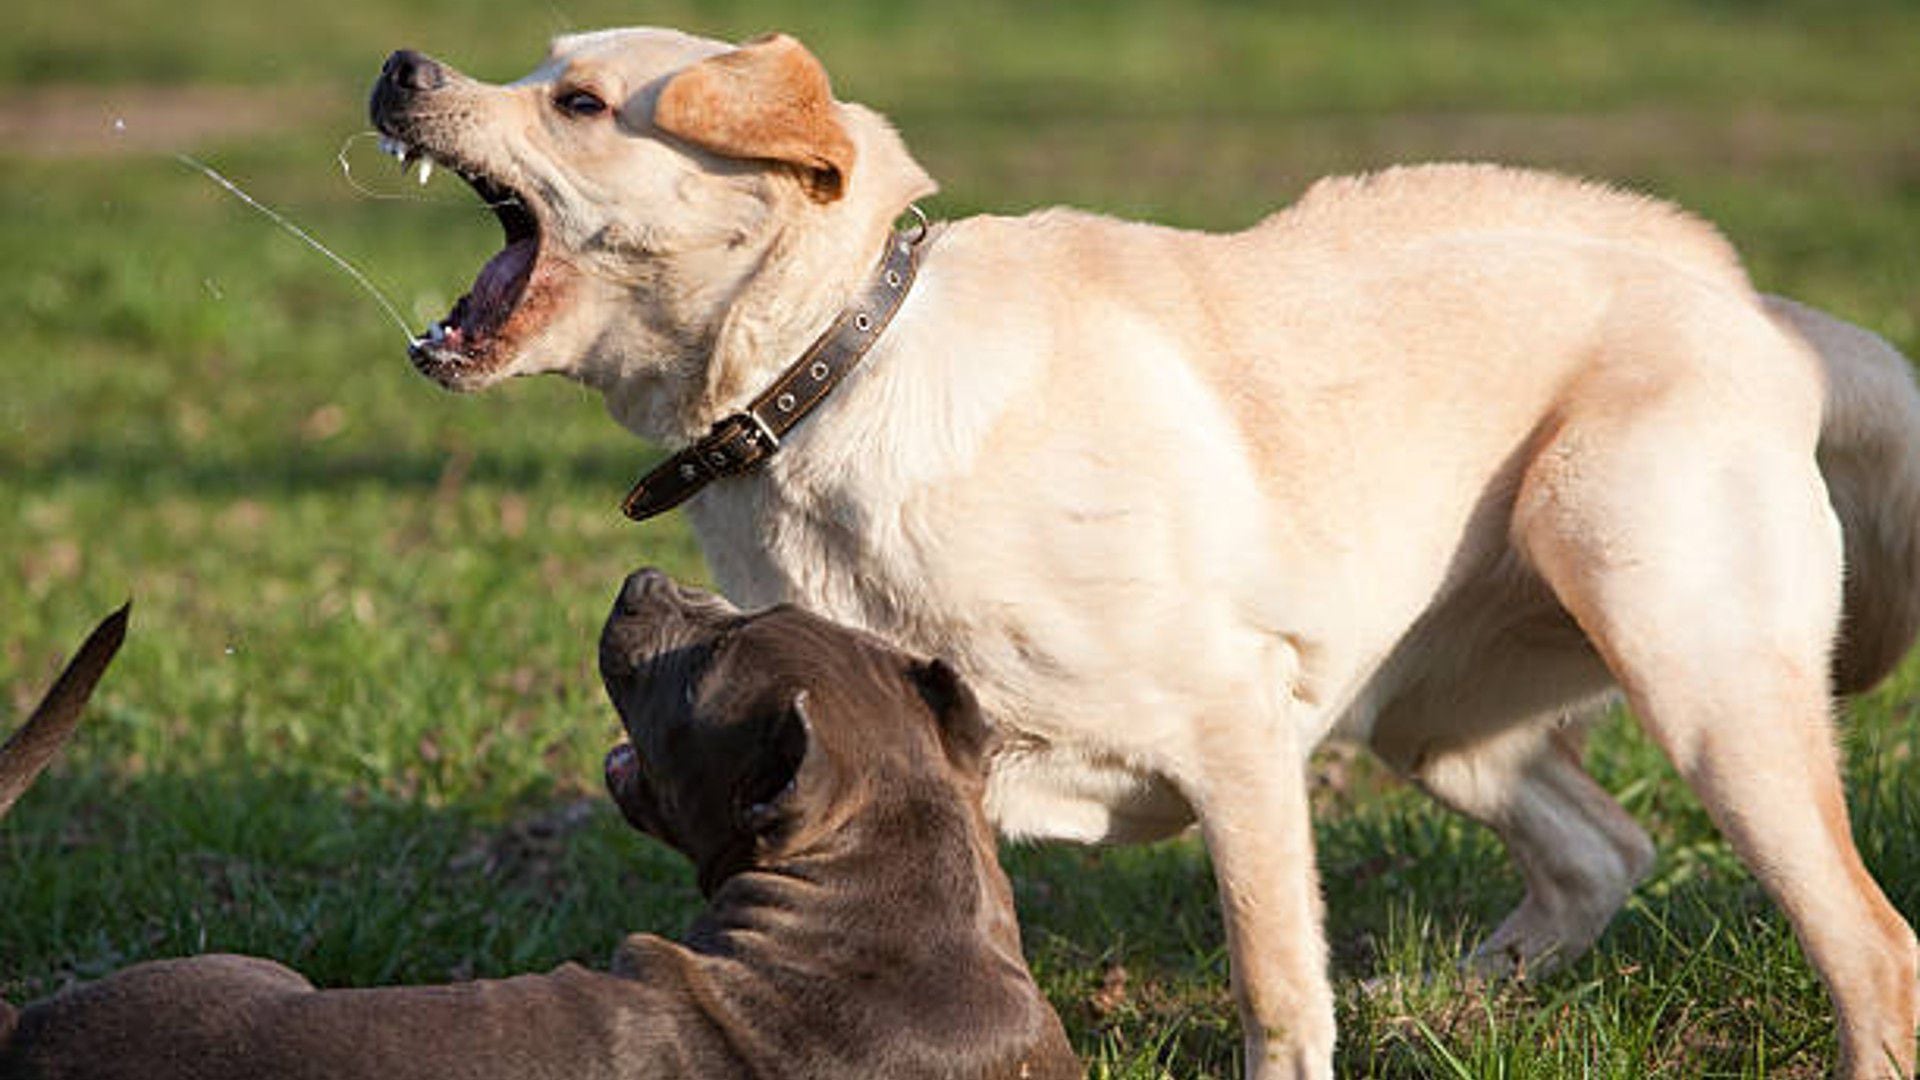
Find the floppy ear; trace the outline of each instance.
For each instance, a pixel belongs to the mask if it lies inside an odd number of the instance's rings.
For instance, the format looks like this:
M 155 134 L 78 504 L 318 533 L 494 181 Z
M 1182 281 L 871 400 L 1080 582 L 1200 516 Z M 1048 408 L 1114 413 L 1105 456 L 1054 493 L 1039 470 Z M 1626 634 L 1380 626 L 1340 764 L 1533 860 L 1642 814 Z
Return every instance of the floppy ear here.
M 807 713 L 807 694 L 802 691 L 795 695 L 787 707 L 763 734 L 752 752 L 753 757 L 735 791 L 734 812 L 737 825 L 744 831 L 758 837 L 775 829 L 786 816 L 786 805 L 795 790 L 798 774 L 811 744 L 812 732 Z
M 778 161 L 797 167 L 813 199 L 828 203 L 842 196 L 855 156 L 855 146 L 836 115 L 828 75 L 817 59 L 795 39 L 783 34 L 772 34 L 747 42 L 735 50 L 699 61 L 670 77 L 655 101 L 654 124 L 662 131 L 725 157 Z
M 940 659 L 913 664 L 908 674 L 938 722 L 943 747 L 953 765 L 973 774 L 979 774 L 983 769 L 984 758 L 993 746 L 994 734 L 984 717 L 973 693 L 952 666 Z

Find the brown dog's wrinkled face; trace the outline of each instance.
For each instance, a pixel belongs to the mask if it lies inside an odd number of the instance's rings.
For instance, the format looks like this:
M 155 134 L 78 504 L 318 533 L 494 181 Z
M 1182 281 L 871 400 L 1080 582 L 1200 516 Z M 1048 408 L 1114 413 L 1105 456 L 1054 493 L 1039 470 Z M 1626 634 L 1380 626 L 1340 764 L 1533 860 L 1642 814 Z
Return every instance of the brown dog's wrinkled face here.
M 683 376 L 703 353 L 738 281 L 753 270 L 777 227 L 791 227 L 839 198 L 853 164 L 853 148 L 819 63 L 791 37 L 770 37 L 736 47 L 667 30 L 629 29 L 559 37 L 538 69 L 510 85 L 482 83 L 418 52 L 394 52 L 373 87 L 369 111 L 388 148 L 407 165 L 441 166 L 465 178 L 500 220 L 505 246 L 480 270 L 467 294 L 410 351 L 416 368 L 449 389 L 474 390 L 513 375 L 555 370 L 603 388 L 648 371 Z
M 761 857 L 826 837 L 897 784 L 939 769 L 941 784 L 959 784 L 978 796 L 989 734 L 976 702 L 948 665 L 914 659 L 862 634 L 786 606 L 743 614 L 719 597 L 679 585 L 657 571 L 643 569 L 627 579 L 600 636 L 602 680 L 630 738 L 606 757 L 609 792 L 631 824 L 678 849 L 695 863 L 704 892 Z

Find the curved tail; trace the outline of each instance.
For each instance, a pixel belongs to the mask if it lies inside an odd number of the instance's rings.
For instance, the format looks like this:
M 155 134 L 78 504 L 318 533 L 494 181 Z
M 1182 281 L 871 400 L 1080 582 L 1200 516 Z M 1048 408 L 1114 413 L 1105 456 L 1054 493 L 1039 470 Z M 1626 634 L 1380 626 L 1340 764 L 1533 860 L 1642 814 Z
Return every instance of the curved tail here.
M 5 814 L 51 760 L 75 728 L 92 691 L 123 642 L 130 612 L 130 602 L 111 614 L 96 627 L 23 726 L 0 744 L 0 818 Z
M 1846 695 L 1870 689 L 1896 667 L 1920 633 L 1920 397 L 1909 362 L 1885 340 L 1866 330 L 1794 301 L 1768 296 L 1763 301 L 1776 324 L 1809 344 L 1824 360 L 1829 387 L 1818 452 L 1819 465 L 1843 531 L 1846 565 L 1843 619 L 1832 662 L 1835 690 Z

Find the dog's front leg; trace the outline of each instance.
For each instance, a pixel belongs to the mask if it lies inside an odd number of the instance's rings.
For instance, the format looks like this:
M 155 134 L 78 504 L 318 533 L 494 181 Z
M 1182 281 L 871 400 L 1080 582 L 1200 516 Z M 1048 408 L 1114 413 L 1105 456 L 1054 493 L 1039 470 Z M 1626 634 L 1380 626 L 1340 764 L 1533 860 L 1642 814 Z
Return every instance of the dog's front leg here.
M 1218 882 L 1229 949 L 1233 987 L 1244 1029 L 1248 1076 L 1260 1080 L 1300 1080 L 1331 1077 L 1335 1027 L 1306 782 L 1307 750 L 1284 711 L 1247 711 L 1243 703 L 1237 712 L 1200 724 L 1196 774 L 1185 791 L 1198 813 Z

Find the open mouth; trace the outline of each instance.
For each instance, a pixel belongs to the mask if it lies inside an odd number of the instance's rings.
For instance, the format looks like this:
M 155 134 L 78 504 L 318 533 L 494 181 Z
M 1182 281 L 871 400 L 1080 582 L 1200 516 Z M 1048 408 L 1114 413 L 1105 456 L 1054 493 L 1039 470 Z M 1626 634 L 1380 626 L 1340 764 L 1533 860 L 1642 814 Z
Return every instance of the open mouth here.
M 666 839 L 658 820 L 651 788 L 643 774 L 641 760 L 635 747 L 630 742 L 624 741 L 615 745 L 606 755 L 604 765 L 605 783 L 612 800 L 630 825 L 639 831 Z
M 604 769 L 609 788 L 618 793 L 630 791 L 638 773 L 639 761 L 637 752 L 630 742 L 622 742 L 615 745 L 605 756 Z
M 483 265 L 467 292 L 457 300 L 447 315 L 434 323 L 410 345 L 409 354 L 417 369 L 444 385 L 462 389 L 506 361 L 511 351 L 502 347 L 507 340 L 517 336 L 514 316 L 522 310 L 540 262 L 541 236 L 540 222 L 521 193 L 484 173 L 390 135 L 382 135 L 381 148 L 399 160 L 403 169 L 417 169 L 420 183 L 424 185 L 437 164 L 461 177 L 496 216 L 504 232 L 504 247 Z

